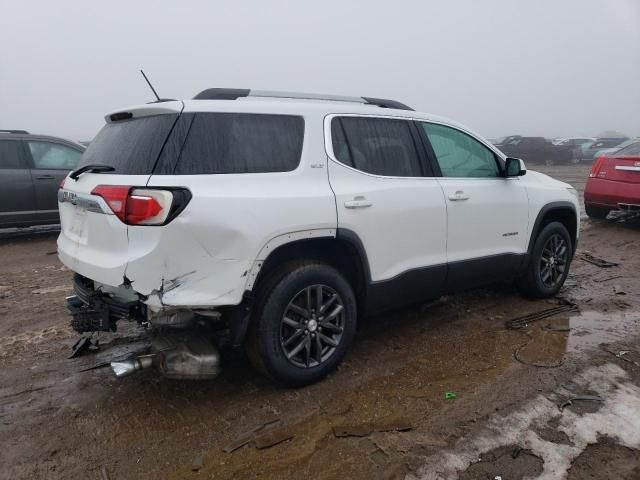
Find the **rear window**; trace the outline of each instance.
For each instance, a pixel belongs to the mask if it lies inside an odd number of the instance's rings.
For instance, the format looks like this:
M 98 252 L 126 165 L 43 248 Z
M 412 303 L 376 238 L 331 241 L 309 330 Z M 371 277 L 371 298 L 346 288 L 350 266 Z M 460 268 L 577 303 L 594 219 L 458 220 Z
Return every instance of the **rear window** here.
M 285 115 L 232 113 L 202 113 L 190 114 L 182 114 L 182 121 L 191 120 L 185 142 L 173 172 L 175 174 L 223 174 L 246 173 L 285 172 L 295 170 L 299 164 L 302 150 L 304 133 L 304 121 L 302 117 Z
M 178 116 L 177 114 L 164 114 L 119 121 L 106 124 L 90 144 L 80 160 L 78 167 L 95 164 L 113 166 L 116 174 L 148 174 L 152 173 L 160 152 Z

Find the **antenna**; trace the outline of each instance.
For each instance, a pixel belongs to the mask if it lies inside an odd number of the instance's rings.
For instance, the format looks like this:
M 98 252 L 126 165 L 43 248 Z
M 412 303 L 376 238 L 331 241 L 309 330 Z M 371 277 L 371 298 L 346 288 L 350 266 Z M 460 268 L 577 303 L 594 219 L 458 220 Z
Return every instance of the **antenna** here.
M 149 86 L 156 98 L 159 103 L 161 100 L 156 91 L 149 80 L 146 75 L 142 69 L 140 69 L 140 71 L 146 82 Z

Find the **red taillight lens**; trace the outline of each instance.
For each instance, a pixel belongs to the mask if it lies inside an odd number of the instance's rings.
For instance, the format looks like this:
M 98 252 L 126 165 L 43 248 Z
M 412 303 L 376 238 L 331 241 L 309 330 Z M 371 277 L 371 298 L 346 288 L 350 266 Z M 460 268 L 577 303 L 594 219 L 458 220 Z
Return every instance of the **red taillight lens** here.
M 126 205 L 126 219 L 128 224 L 139 224 L 151 218 L 159 215 L 163 208 L 155 198 L 148 196 L 132 195 L 128 197 Z
M 63 189 L 65 184 L 66 178 L 64 178 L 60 181 L 59 185 L 59 189 Z
M 129 225 L 156 225 L 163 224 L 168 217 L 173 201 L 173 195 L 171 191 L 165 190 L 156 190 L 116 185 L 99 185 L 94 188 L 91 193 L 102 197 L 113 212 L 120 220 Z
M 591 173 L 590 171 L 589 177 L 596 177 L 600 171 L 601 168 L 606 158 L 605 156 L 599 156 L 594 162 L 592 166 Z
M 92 190 L 91 194 L 100 196 L 104 199 L 109 207 L 120 220 L 126 223 L 126 214 L 125 216 L 127 199 L 132 186 L 106 185 L 98 185 Z

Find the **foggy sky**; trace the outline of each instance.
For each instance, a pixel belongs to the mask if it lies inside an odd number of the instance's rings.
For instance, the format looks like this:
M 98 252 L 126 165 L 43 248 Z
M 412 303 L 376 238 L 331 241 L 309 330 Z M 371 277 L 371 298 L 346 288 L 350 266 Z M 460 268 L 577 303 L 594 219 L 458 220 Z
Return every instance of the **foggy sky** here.
M 452 118 L 488 137 L 515 134 L 553 136 L 590 135 L 613 129 L 629 135 L 640 135 L 640 0 L 493 0 L 351 1 L 346 0 L 201 2 L 197 1 L 57 1 L 0 0 L 0 128 L 18 128 L 80 140 L 91 139 L 103 124 L 103 115 L 110 110 L 154 100 L 137 70 L 144 68 L 162 97 L 188 99 L 207 87 L 233 87 L 395 98 L 418 110 Z

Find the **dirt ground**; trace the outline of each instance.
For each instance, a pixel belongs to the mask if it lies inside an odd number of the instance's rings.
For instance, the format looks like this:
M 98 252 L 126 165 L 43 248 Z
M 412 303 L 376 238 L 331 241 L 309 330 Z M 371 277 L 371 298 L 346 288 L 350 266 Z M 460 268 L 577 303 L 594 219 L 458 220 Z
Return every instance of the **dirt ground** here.
M 144 334 L 133 325 L 100 337 L 101 352 L 67 360 L 77 336 L 70 328 L 64 300 L 70 292 L 71 273 L 57 261 L 54 233 L 0 240 L 0 478 L 39 479 L 315 478 L 320 479 L 420 478 L 503 479 L 530 478 L 640 478 L 640 255 L 640 221 L 622 218 L 606 221 L 584 220 L 577 256 L 559 299 L 526 301 L 507 285 L 444 298 L 437 302 L 366 320 L 346 360 L 335 373 L 316 385 L 299 389 L 278 389 L 252 370 L 242 355 L 225 358 L 221 376 L 211 382 L 181 382 L 162 379 L 153 370 L 117 380 L 108 367 L 86 370 L 144 345 Z M 504 326 L 509 319 L 563 305 L 573 301 L 578 310 L 562 312 L 512 331 Z M 575 186 L 582 192 L 588 172 L 587 166 L 536 167 Z M 588 254 L 619 264 L 605 268 L 590 263 Z M 569 398 L 590 395 L 564 405 Z

